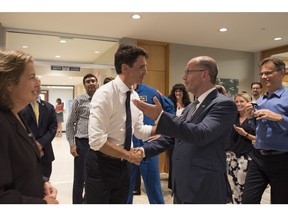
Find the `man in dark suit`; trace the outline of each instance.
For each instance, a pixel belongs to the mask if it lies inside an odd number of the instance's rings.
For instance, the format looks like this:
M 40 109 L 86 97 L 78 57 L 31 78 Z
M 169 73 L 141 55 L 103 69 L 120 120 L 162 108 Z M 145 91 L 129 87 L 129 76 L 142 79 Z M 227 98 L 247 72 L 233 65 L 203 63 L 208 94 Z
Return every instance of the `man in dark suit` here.
M 208 204 L 216 203 L 221 204 L 227 203 L 227 199 L 230 195 L 230 188 L 227 180 L 225 147 L 227 144 L 227 138 L 231 130 L 237 114 L 237 109 L 235 103 L 225 96 L 219 93 L 215 86 L 216 78 L 218 73 L 217 64 L 213 58 L 206 56 L 201 56 L 192 59 L 188 62 L 183 78 L 188 92 L 193 93 L 197 100 L 189 105 L 185 108 L 181 117 L 174 116 L 162 110 L 161 105 L 158 100 L 154 98 L 155 105 L 144 103 L 138 100 L 133 100 L 135 105 L 158 124 L 156 133 L 163 134 L 158 140 L 153 141 L 151 145 L 145 145 L 140 152 L 147 158 L 151 157 L 164 151 L 175 143 L 172 161 L 173 165 L 172 170 L 172 186 L 175 204 L 187 204 L 191 203 Z
M 38 147 L 41 153 L 41 161 L 43 176 L 49 179 L 51 175 L 52 171 L 52 162 L 55 158 L 52 146 L 52 140 L 54 139 L 57 129 L 57 122 L 55 110 L 53 105 L 47 102 L 42 100 L 39 96 L 41 91 L 41 86 L 40 88 L 41 82 L 37 76 L 38 83 L 35 88 L 35 92 L 37 100 L 35 104 L 29 104 L 22 110 L 18 113 L 23 117 L 24 121 L 26 122 L 37 142 Z M 38 105 L 38 110 L 37 108 Z

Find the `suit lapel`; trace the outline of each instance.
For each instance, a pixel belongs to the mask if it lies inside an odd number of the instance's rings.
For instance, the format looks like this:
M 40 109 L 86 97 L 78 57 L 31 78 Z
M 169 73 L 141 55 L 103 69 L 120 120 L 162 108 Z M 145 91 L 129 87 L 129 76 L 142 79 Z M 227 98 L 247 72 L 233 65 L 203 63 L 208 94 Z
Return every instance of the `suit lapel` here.
M 32 133 L 24 120 L 21 116 L 20 114 L 19 116 L 25 126 L 26 130 L 25 130 L 15 117 L 16 121 L 15 124 L 17 133 L 27 141 L 30 145 L 36 155 L 39 160 L 40 158 L 40 153 L 38 147 L 37 147 L 35 138 L 34 138 Z
M 28 112 L 31 116 L 35 124 L 36 125 L 37 125 L 36 118 L 33 108 L 31 104 L 30 104 L 25 108 L 28 109 Z
M 202 103 L 200 104 L 198 108 L 194 114 L 191 119 L 191 121 L 196 117 L 200 115 L 211 103 L 216 96 L 217 96 L 217 91 L 219 90 L 213 90 L 213 91 L 209 93 Z M 187 113 L 186 114 L 187 116 Z

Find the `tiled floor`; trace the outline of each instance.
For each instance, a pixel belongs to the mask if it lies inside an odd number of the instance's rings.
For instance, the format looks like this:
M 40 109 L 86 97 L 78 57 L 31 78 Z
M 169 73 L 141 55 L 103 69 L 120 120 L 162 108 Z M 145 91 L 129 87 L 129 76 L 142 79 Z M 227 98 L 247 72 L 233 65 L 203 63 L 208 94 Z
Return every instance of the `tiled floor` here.
M 56 160 L 53 163 L 53 169 L 51 177 L 51 182 L 58 190 L 58 199 L 61 204 L 72 204 L 72 197 L 71 199 L 72 191 L 73 167 L 73 158 L 70 154 L 70 150 L 68 142 L 66 140 L 66 136 L 64 132 L 62 137 L 56 137 L 53 141 L 53 146 Z M 171 197 L 171 191 L 167 187 L 167 174 L 161 174 L 162 191 L 164 198 L 166 204 L 173 204 L 173 197 Z M 134 204 L 147 204 L 149 203 L 143 187 L 141 189 L 141 195 L 134 196 Z M 267 188 L 263 195 L 261 203 L 265 204 L 270 203 L 270 188 Z

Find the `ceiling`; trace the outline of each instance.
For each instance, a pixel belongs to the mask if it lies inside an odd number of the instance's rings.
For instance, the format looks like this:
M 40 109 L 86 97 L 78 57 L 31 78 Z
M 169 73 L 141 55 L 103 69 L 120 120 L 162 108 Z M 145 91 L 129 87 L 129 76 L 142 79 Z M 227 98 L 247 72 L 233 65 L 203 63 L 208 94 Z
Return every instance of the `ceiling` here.
M 19 13 L 8 12 L 10 13 L 0 13 L 0 24 L 10 32 L 6 34 L 7 48 L 23 50 L 22 45 L 29 46 L 24 51 L 32 54 L 35 60 L 41 62 L 64 62 L 90 65 L 95 64 L 113 64 L 113 55 L 117 46 L 117 42 L 122 38 L 131 38 L 197 46 L 216 48 L 250 52 L 257 52 L 275 47 L 283 46 L 288 44 L 288 13 L 261 12 L 253 13 L 249 13 L 245 12 L 241 13 L 202 13 L 198 12 L 184 13 L 169 12 L 153 13 L 138 13 L 143 17 L 139 20 L 131 20 L 132 13 L 123 12 L 89 13 Z M 65 38 L 68 42 L 64 44 L 59 43 L 59 38 Z M 218 32 L 221 27 L 229 28 L 227 32 Z M 274 37 L 281 37 L 282 40 L 274 41 Z M 106 55 L 107 50 L 113 54 Z M 60 58 L 55 58 L 55 55 L 60 55 Z M 101 53 L 94 53 L 98 51 Z

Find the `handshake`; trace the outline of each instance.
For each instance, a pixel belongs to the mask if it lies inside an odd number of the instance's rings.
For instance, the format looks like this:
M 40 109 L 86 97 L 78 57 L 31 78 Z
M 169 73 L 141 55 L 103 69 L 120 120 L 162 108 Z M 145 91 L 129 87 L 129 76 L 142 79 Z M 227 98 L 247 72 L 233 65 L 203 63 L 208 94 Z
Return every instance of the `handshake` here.
M 131 163 L 133 163 L 137 165 L 140 165 L 140 163 L 144 156 L 144 149 L 140 147 L 136 147 L 138 148 L 131 148 L 129 152 L 129 156 L 128 161 Z

